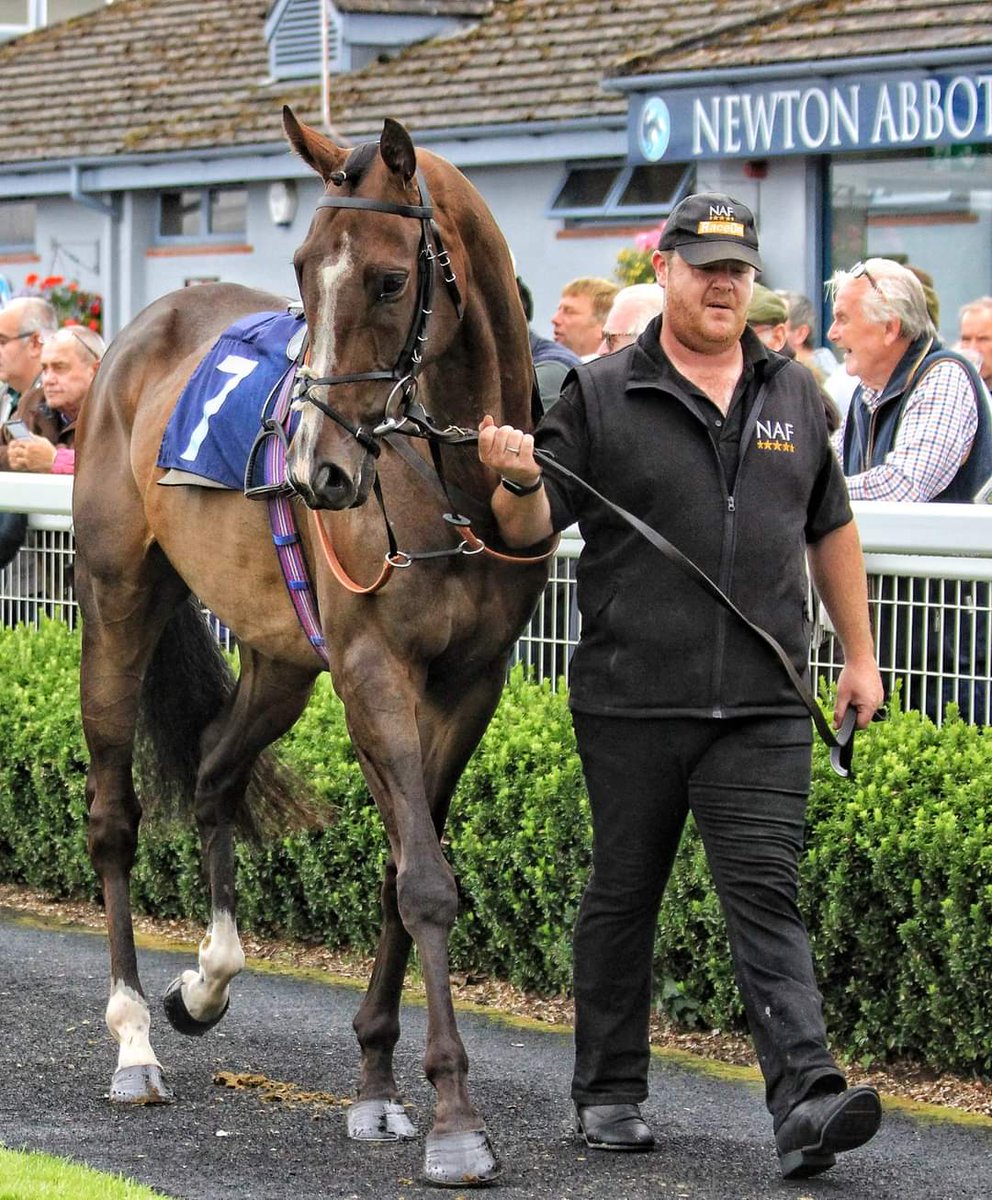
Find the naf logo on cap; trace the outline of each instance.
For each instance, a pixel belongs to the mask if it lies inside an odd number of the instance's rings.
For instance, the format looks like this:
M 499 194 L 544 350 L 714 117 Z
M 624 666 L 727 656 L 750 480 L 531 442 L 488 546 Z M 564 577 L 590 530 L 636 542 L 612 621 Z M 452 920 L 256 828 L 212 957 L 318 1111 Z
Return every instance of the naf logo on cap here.
M 726 237 L 743 238 L 745 233 L 744 223 L 735 219 L 735 210 L 729 205 L 710 205 L 708 219 L 699 221 L 696 230 L 698 236 L 712 235 Z
M 684 198 L 672 210 L 659 241 L 659 250 L 674 250 L 694 267 L 725 260 L 742 262 L 760 271 L 762 266 L 754 217 L 747 206 L 727 195 L 716 193 L 698 193 Z

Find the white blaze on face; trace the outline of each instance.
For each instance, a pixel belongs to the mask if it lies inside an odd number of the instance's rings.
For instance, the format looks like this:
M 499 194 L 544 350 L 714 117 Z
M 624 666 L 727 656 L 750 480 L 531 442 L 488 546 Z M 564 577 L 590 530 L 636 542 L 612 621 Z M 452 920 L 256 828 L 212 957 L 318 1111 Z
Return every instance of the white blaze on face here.
M 135 990 L 117 981 L 113 987 L 106 1011 L 105 1020 L 110 1031 L 119 1044 L 118 1069 L 133 1066 L 160 1065 L 150 1045 L 150 1016 L 147 1003 Z
M 243 969 L 245 960 L 235 921 L 230 913 L 220 911 L 214 914 L 211 924 L 199 947 L 199 971 L 188 970 L 182 974 L 182 997 L 188 1012 L 196 1020 L 206 1022 L 218 1016 L 227 1002 L 229 981 Z
M 340 282 L 352 268 L 348 235 L 342 237 L 339 254 L 334 261 L 323 265 L 320 270 L 319 299 L 315 328 L 311 329 L 312 352 L 310 365 L 316 377 L 328 377 L 332 375 L 335 363 L 335 353 L 333 325 Z M 312 458 L 323 415 L 313 404 L 305 404 L 295 439 L 297 461 L 308 461 Z

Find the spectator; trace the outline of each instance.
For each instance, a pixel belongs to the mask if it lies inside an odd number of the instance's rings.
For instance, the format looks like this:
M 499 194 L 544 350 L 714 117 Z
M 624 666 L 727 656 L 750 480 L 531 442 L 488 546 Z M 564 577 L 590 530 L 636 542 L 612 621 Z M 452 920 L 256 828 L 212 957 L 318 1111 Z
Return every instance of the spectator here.
M 584 630 L 573 660 L 570 702 L 593 818 L 593 864 L 573 939 L 576 1061 L 571 1091 L 582 1136 L 592 1149 L 650 1150 L 654 1139 L 637 1106 L 647 1093 L 652 953 L 659 907 L 687 815 L 695 815 L 725 912 L 739 988 L 764 1075 L 782 1173 L 789 1178 L 816 1174 L 874 1135 L 881 1117 L 878 1094 L 868 1086 L 850 1088 L 830 1054 L 797 889 L 810 768 L 810 719 L 775 656 L 609 510 L 551 471 L 543 474 L 534 456 L 534 441 L 607 497 L 630 508 L 726 585 L 735 603 L 788 647 L 798 672 L 808 669 L 807 559 L 845 649 L 834 718 L 854 707 L 864 728 L 883 697 L 868 626 L 864 564 L 841 473 L 827 438 L 816 386 L 808 372 L 768 351 L 746 326 L 746 311 L 760 258 L 752 213 L 728 195 L 689 195 L 672 210 L 653 261 L 666 295 L 665 310 L 628 349 L 574 369 L 558 403 L 532 436 L 484 418 L 480 426 L 479 457 L 502 476 L 491 502 L 504 542 L 531 545 L 578 520 L 584 542 L 577 575 Z
M 789 309 L 784 295 L 756 283 L 748 309 L 747 320 L 753 331 L 768 348 L 790 359 L 798 359 L 789 337 Z M 819 388 L 829 431 L 834 432 L 840 425 L 840 414 L 833 400 L 823 387 L 822 373 L 812 369 L 804 362 L 799 362 L 800 366 L 810 371 Z
M 938 331 L 940 324 L 940 313 L 939 298 L 935 288 L 933 277 L 927 271 L 907 262 L 906 267 L 920 282 L 923 289 L 927 311 L 934 329 Z
M 47 437 L 55 433 L 54 422 L 44 409 L 40 378 L 41 338 L 57 328 L 57 316 L 51 305 L 39 298 L 16 298 L 8 301 L 0 311 L 0 384 L 4 385 L 3 418 L 5 422 L 12 414 L 24 422 L 31 432 Z M 0 569 L 11 562 L 24 542 L 28 521 L 24 514 L 0 512 Z M 11 470 L 9 455 L 13 439 L 5 428 L 0 428 L 0 470 Z
M 43 339 L 41 350 L 42 386 L 46 407 L 56 423 L 54 442 L 47 437 L 35 436 L 12 441 L 8 453 L 10 469 L 17 471 L 72 474 L 74 470 L 74 443 L 76 423 L 81 407 L 87 395 L 105 351 L 105 344 L 99 334 L 85 327 L 67 326 Z
M 981 377 L 987 388 L 992 389 L 992 296 L 985 296 L 969 302 L 961 308 L 959 316 L 960 323 L 959 348 L 969 354 L 973 355 Z
M 533 328 L 533 300 L 530 290 L 518 275 L 516 281 L 522 305 L 527 319 L 531 350 L 542 408 L 546 412 L 558 399 L 562 382 L 569 369 L 580 362 L 579 357 L 566 347 L 539 335 Z
M 871 258 L 845 272 L 836 272 L 830 283 L 835 315 L 828 336 L 842 349 L 847 372 L 858 380 L 849 412 L 835 439 L 852 499 L 972 503 L 992 478 L 992 412 L 987 392 L 973 364 L 957 353 L 944 349 L 936 335 L 923 285 L 911 270 L 891 260 Z M 935 584 L 916 593 L 927 598 L 932 627 L 926 637 L 919 607 L 912 608 L 912 623 L 906 619 L 912 580 L 902 580 L 891 595 L 881 596 L 878 649 L 892 663 L 911 662 L 904 692 L 912 702 L 916 689 L 909 686 L 916 674 L 925 670 L 930 681 L 918 707 L 937 720 L 949 699 L 958 701 L 966 715 L 983 709 L 988 672 L 984 612 L 988 602 L 988 585 L 978 583 L 971 598 L 972 620 L 963 615 L 955 648 L 956 610 L 943 605 Z M 957 682 L 958 674 L 980 678 L 975 687 Z M 947 680 L 938 695 L 936 676 Z
M 786 300 L 779 294 L 756 282 L 753 290 L 752 297 L 747 310 L 747 322 L 765 346 L 794 360 L 798 356 L 788 338 L 788 306 Z
M 828 336 L 842 349 L 847 373 L 859 380 L 849 413 L 837 440 L 852 499 L 971 502 L 992 471 L 992 432 L 985 389 L 978 389 L 975 370 L 963 357 L 942 347 L 927 309 L 924 287 L 909 269 L 891 260 L 874 257 L 846 272 L 836 272 L 830 283 L 835 315 Z
M 552 319 L 553 338 L 556 342 L 566 347 L 585 361 L 595 357 L 602 341 L 603 325 L 620 285 L 607 279 L 598 277 L 581 277 L 568 282 L 562 292 L 558 307 Z
M 780 288 L 776 293 L 785 300 L 788 307 L 787 324 L 787 344 L 793 349 L 795 359 L 813 372 L 821 387 L 838 366 L 837 361 L 830 349 L 816 344 L 816 312 L 810 299 L 800 292 Z
M 654 317 L 663 312 L 664 300 L 664 290 L 657 283 L 631 284 L 617 292 L 603 326 L 603 337 L 598 349 L 598 355 L 611 353 L 633 343 Z
M 12 299 L 0 312 L 0 380 L 19 395 L 13 411 L 17 418 L 23 421 L 32 433 L 55 441 L 58 430 L 54 419 L 44 406 L 44 396 L 41 384 L 41 354 L 44 337 L 55 332 L 59 326 L 55 310 L 43 299 L 30 297 Z M 0 437 L 0 470 L 9 470 L 10 437 L 5 431 Z

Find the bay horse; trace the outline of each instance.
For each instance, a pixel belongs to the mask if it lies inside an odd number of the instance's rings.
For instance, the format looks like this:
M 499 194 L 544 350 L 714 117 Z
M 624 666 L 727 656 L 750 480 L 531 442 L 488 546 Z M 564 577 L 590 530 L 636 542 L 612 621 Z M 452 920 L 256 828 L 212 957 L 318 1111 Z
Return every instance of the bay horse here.
M 454 1019 L 447 948 L 457 904 L 455 879 L 439 845 L 452 793 L 499 700 L 511 648 L 548 577 L 541 556 L 510 566 L 496 555 L 457 553 L 459 525 L 446 520 L 436 469 L 467 511 L 480 544 L 496 538 L 488 501 L 498 479 L 446 431 L 473 432 L 486 412 L 498 422 L 530 429 L 533 373 L 526 325 L 508 247 L 481 196 L 451 163 L 415 147 L 402 125 L 387 118 L 380 139 L 346 151 L 283 109 L 284 129 L 292 146 L 326 186 L 294 264 L 310 342 L 286 466 L 334 688 L 343 701 L 349 733 L 387 834 L 391 852 L 381 888 L 382 927 L 370 983 L 353 1023 L 361 1053 L 356 1102 L 349 1108 L 348 1135 L 366 1141 L 416 1137 L 393 1076 L 400 996 L 412 942 L 416 945 L 427 995 L 428 1025 L 423 1067 L 435 1091 L 435 1118 L 424 1148 L 424 1178 L 442 1187 L 490 1183 L 499 1173 L 498 1157 L 467 1087 L 468 1059 Z M 166 1015 L 182 1033 L 203 1034 L 226 1013 L 230 982 L 245 963 L 236 925 L 233 838 L 253 777 L 265 805 L 264 749 L 295 723 L 323 666 L 295 615 L 273 546 L 265 506 L 232 489 L 158 486 L 157 456 L 165 427 L 185 382 L 224 329 L 247 314 L 285 308 L 285 299 L 236 285 L 214 284 L 177 291 L 153 303 L 114 339 L 82 413 L 74 494 L 76 582 L 83 623 L 81 707 L 90 760 L 87 784 L 89 854 L 102 886 L 110 945 L 111 991 L 105 1019 L 120 1047 L 110 1099 L 132 1104 L 168 1102 L 173 1094 L 150 1042 L 150 1011 L 139 980 L 128 891 L 142 809 L 134 779 L 135 731 L 145 719 L 165 773 L 196 816 L 212 913 L 195 970 L 186 970 L 165 993 Z M 236 635 L 240 661 L 237 681 L 214 668 L 220 654 L 199 617 L 204 605 Z M 353 582 L 374 580 L 385 554 L 402 566 L 375 592 L 343 587 L 320 548 L 326 540 Z M 439 434 L 434 450 L 395 431 Z M 432 293 L 423 278 L 438 265 L 445 275 Z M 387 516 L 401 555 L 388 554 Z M 375 482 L 383 504 L 365 503 Z

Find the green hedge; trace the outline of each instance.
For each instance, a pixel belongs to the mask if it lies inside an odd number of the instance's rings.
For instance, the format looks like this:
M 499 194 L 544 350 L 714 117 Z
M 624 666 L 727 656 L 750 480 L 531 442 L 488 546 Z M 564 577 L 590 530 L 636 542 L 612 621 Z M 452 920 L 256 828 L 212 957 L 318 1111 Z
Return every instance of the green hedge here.
M 831 1033 L 841 1053 L 867 1062 L 909 1057 L 941 1069 L 992 1071 L 992 1012 L 986 994 L 992 974 L 992 839 L 988 794 L 992 773 L 992 737 L 953 718 L 939 730 L 918 714 L 896 712 L 858 738 L 857 779 L 848 785 L 832 776 L 823 747 L 816 748 L 802 891 Z M 451 941 L 453 967 L 486 972 L 547 994 L 569 989 L 571 929 L 590 858 L 587 804 L 565 699 L 515 673 L 455 796 L 444 843 L 461 892 L 461 913 Z M 281 747 L 335 818 L 325 829 L 293 834 L 257 847 L 239 845 L 239 919 L 243 927 L 369 951 L 378 934 L 378 888 L 388 847 L 349 744 L 339 703 L 325 677 L 306 712 Z M 78 636 L 54 622 L 39 630 L 0 630 L 4 712 L 0 728 L 0 877 L 61 897 L 97 897 L 97 887 L 85 853 L 84 745 L 78 718 Z M 724 928 L 698 837 L 689 826 L 663 908 L 657 942 L 658 1003 L 681 1019 L 727 1028 L 740 1023 L 740 1007 L 729 965 Z M 136 910 L 205 920 L 207 909 L 194 831 L 149 822 L 143 831 L 132 887 Z

